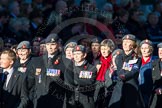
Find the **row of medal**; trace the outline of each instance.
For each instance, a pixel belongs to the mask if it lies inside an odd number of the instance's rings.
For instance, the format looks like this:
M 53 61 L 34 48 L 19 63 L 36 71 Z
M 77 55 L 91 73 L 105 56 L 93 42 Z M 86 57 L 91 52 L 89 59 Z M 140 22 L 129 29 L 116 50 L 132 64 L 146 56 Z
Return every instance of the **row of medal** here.
M 60 76 L 60 72 L 62 72 L 58 69 L 47 69 L 46 74 L 48 76 Z
M 84 78 L 88 79 L 92 78 L 92 72 L 90 71 L 80 71 L 79 78 Z

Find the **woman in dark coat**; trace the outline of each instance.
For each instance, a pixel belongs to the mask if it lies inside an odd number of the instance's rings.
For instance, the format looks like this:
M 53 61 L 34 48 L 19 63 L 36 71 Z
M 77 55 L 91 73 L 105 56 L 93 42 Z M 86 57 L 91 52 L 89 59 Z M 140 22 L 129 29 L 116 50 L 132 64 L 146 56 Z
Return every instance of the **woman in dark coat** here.
M 140 44 L 140 49 L 142 57 L 141 56 L 142 61 L 142 65 L 141 65 L 138 79 L 139 83 L 140 90 L 142 94 L 143 99 L 145 103 L 145 108 L 148 108 L 150 96 L 151 96 L 152 86 L 153 88 L 152 75 L 152 62 L 154 59 L 152 55 L 153 53 L 153 45 L 151 41 L 146 39 L 147 40 L 143 40 Z
M 117 83 L 114 88 L 114 90 L 111 97 L 109 105 L 109 108 L 144 108 L 143 100 L 142 100 L 140 92 L 138 86 L 138 77 L 140 65 L 141 60 L 137 57 L 134 51 L 135 46 L 135 42 L 136 40 L 134 35 L 130 34 L 126 35 L 122 38 L 122 44 L 124 52 L 124 54 L 122 57 L 121 55 L 116 57 L 117 73 Z
M 96 66 L 98 70 L 96 80 L 96 87 L 94 99 L 95 99 L 96 107 L 97 108 L 104 108 L 105 91 L 106 73 L 109 68 L 110 68 L 112 61 L 112 51 L 114 50 L 115 46 L 114 42 L 110 39 L 105 39 L 101 42 L 100 46 L 101 56 L 99 62 L 101 63 L 97 64 L 96 62 L 97 65 Z M 106 79 L 108 80 L 109 83 L 111 80 Z

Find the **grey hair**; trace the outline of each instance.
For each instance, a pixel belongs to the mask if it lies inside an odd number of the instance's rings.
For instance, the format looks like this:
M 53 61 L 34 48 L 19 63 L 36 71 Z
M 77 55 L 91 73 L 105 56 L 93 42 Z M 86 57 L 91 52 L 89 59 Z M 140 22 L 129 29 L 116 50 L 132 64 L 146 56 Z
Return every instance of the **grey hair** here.
M 101 43 L 100 45 L 102 46 L 106 46 L 110 47 L 111 53 L 115 48 L 115 43 L 110 39 L 104 39 Z

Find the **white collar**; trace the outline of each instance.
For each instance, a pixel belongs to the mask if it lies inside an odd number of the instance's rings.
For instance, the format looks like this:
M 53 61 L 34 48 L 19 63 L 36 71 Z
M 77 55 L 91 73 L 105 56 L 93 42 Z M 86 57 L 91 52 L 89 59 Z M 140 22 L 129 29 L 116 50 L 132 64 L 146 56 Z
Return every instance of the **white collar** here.
M 53 58 L 55 56 L 53 55 L 48 55 L 48 58 Z
M 79 63 L 79 64 L 75 62 L 75 66 L 81 66 L 86 63 L 86 60 L 83 61 Z
M 13 67 L 9 69 L 3 69 L 3 72 L 7 72 L 6 71 L 10 74 L 14 73 L 13 72 Z

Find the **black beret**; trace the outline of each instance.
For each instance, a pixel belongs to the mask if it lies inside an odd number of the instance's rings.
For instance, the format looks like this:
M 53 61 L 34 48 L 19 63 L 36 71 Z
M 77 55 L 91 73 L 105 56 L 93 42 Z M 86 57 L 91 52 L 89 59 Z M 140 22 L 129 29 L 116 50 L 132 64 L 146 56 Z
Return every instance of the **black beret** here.
M 45 39 L 44 39 L 40 41 L 40 44 L 45 44 Z
M 101 43 L 102 39 L 98 37 L 96 37 L 92 39 L 91 42 L 92 43 Z
M 124 40 L 126 39 L 136 41 L 136 39 L 135 35 L 129 34 L 126 35 L 121 39 Z
M 30 49 L 31 48 L 30 43 L 29 41 L 23 41 L 19 43 L 17 47 L 17 49 Z
M 157 46 L 158 48 L 162 48 L 162 43 L 159 43 Z
M 78 51 L 84 52 L 85 54 L 86 50 L 85 46 L 81 45 L 76 45 L 73 50 L 73 52 Z
M 64 48 L 64 52 L 67 48 L 73 48 L 78 44 L 75 42 L 70 42 L 66 44 Z
M 41 37 L 36 37 L 31 41 L 36 42 L 40 42 L 44 39 Z
M 46 37 L 45 43 L 52 43 L 60 41 L 59 40 L 59 38 L 57 34 L 53 33 L 49 35 L 48 35 L 47 39 Z
M 140 46 L 142 46 L 142 44 L 147 44 L 151 46 L 154 44 L 150 41 L 151 40 L 146 39 L 144 40 L 140 43 Z
M 5 46 L 10 46 L 11 47 L 13 45 L 17 44 L 17 41 L 13 38 L 5 38 L 4 41 L 4 46 L 7 47 Z

